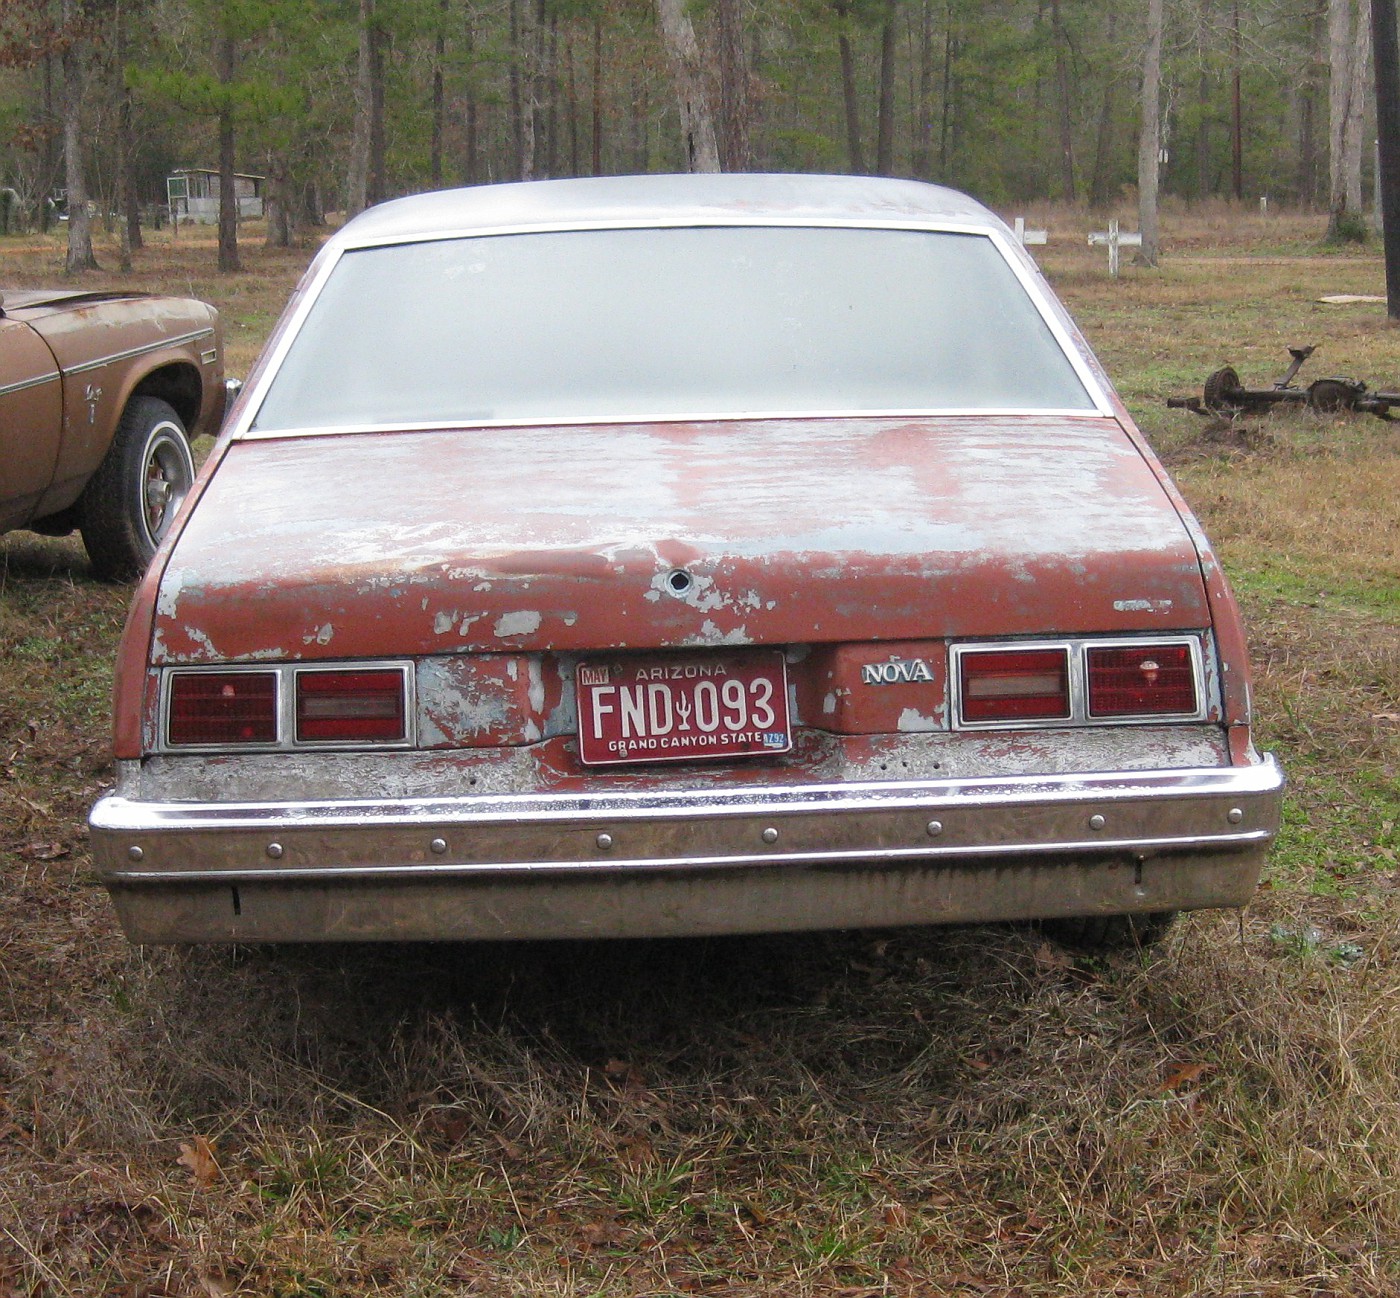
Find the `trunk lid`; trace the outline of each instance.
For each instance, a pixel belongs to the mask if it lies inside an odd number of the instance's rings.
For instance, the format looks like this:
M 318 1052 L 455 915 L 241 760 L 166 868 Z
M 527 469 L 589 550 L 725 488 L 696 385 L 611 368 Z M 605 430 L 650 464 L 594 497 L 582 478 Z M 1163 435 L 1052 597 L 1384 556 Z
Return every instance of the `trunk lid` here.
M 1194 543 L 1152 466 L 1117 422 L 1099 416 L 840 418 L 372 433 L 232 443 L 188 519 L 160 583 L 153 650 L 155 662 L 419 655 L 495 649 L 571 651 L 1156 631 L 1209 626 L 1209 609 Z

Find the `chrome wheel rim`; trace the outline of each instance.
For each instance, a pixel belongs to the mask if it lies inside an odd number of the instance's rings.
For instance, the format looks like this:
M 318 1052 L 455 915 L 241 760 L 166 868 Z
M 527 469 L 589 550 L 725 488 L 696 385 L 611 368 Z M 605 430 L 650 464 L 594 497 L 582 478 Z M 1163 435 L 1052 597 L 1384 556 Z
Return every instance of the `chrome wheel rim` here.
M 168 532 L 175 515 L 188 494 L 193 478 L 192 466 L 183 434 L 171 423 L 162 423 L 155 428 L 148 440 L 141 486 L 141 515 L 148 540 L 154 548 Z

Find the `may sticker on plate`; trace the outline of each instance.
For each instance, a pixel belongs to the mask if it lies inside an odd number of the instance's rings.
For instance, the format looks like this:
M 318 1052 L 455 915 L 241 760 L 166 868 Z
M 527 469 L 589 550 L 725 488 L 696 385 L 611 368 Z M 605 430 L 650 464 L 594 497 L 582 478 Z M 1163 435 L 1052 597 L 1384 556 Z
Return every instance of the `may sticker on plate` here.
M 754 653 L 677 655 L 585 661 L 577 666 L 578 733 L 582 761 L 594 765 L 649 761 L 689 760 L 787 752 L 791 746 L 784 657 L 780 651 Z

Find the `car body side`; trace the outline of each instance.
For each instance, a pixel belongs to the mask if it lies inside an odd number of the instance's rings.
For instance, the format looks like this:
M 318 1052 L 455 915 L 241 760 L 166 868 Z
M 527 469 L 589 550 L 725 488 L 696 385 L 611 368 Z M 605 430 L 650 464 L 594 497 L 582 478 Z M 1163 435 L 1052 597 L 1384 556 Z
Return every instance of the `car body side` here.
M 217 432 L 224 410 L 223 351 L 218 312 L 200 301 L 134 293 L 31 290 L 6 290 L 0 316 L 0 443 L 6 468 L 0 499 L 0 530 L 23 528 L 63 533 L 79 525 L 74 508 L 108 452 L 121 419 L 134 397 L 145 395 L 161 399 L 176 411 L 190 437 Z

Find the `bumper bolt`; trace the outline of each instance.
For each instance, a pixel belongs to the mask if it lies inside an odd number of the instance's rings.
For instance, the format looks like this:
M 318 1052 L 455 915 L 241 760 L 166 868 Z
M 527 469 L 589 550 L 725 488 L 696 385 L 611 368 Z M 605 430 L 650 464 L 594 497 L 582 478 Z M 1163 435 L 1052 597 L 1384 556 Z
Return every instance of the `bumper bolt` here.
M 769 844 L 773 844 L 777 842 L 779 837 L 779 831 L 774 827 L 767 827 L 762 832 L 761 837 L 764 843 Z
M 282 845 L 276 842 L 268 843 L 266 850 L 266 855 L 270 858 L 275 859 L 279 859 L 283 856 L 284 850 Z
M 1227 821 L 1232 824 L 1240 824 L 1245 816 L 1241 808 L 1231 808 L 1227 814 Z
M 926 832 L 931 837 L 936 837 L 942 834 L 944 826 L 941 821 L 935 819 L 928 822 L 926 826 Z
M 1088 825 L 1093 830 L 1102 830 L 1106 824 L 1106 820 L 1104 816 L 1100 814 L 1094 814 L 1089 818 Z
M 144 850 L 139 846 L 134 845 L 129 848 L 127 854 L 130 861 L 139 862 L 144 859 Z
M 430 844 L 430 849 L 433 854 L 440 855 L 444 854 L 447 849 L 447 844 L 445 840 L 441 838 L 434 838 Z
M 598 834 L 595 841 L 598 849 L 606 851 L 613 846 L 613 836 L 605 832 Z

